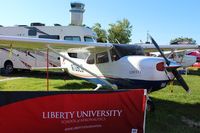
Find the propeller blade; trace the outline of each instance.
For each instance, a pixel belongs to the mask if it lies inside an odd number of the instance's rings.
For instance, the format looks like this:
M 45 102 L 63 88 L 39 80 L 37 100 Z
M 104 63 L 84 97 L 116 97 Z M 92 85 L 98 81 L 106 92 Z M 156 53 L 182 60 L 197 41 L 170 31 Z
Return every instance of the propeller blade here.
M 169 66 L 170 65 L 170 61 L 167 59 L 162 51 L 155 40 L 153 39 L 154 38 L 149 35 L 150 38 L 152 42 L 157 49 L 160 53 L 161 55 L 165 60 L 167 65 Z
M 190 90 L 184 79 L 182 77 L 177 70 L 173 70 L 172 72 L 175 77 L 177 80 L 182 86 L 185 90 L 186 92 L 190 92 Z
M 175 68 L 170 71 L 172 72 L 174 76 L 184 89 L 188 92 L 190 91 L 190 90 L 184 79 L 182 77 L 178 72 L 176 66 Z M 149 35 L 150 38 L 152 42 L 160 53 L 166 62 L 167 65 L 170 66 L 170 61 L 167 59 L 162 51 L 155 40 Z

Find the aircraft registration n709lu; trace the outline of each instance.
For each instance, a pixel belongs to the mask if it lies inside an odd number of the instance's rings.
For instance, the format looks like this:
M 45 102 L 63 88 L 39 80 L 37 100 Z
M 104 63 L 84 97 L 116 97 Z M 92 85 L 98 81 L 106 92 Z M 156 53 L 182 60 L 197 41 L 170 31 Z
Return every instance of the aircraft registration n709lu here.
M 4 47 L 18 49 L 22 49 L 31 50 L 48 48 L 49 49 L 61 56 L 62 66 L 67 69 L 69 73 L 73 75 L 84 79 L 88 81 L 97 85 L 96 91 L 103 86 L 105 86 L 114 89 L 128 89 L 143 88 L 148 90 L 148 92 L 155 91 L 165 87 L 169 81 L 173 80 L 174 76 L 181 84 L 186 91 L 189 91 L 189 88 L 183 79 L 179 74 L 176 69 L 182 65 L 177 63 L 166 58 L 162 53 L 157 44 L 151 36 L 151 38 L 153 45 L 127 45 L 121 44 L 99 43 L 94 43 L 76 42 L 57 40 L 46 39 L 30 38 L 7 36 L 0 36 L 0 47 Z M 143 47 L 146 48 L 157 48 L 163 57 L 149 57 L 144 55 Z M 185 47 L 194 49 L 199 47 L 194 45 L 190 47 Z M 176 46 L 179 48 L 181 46 Z

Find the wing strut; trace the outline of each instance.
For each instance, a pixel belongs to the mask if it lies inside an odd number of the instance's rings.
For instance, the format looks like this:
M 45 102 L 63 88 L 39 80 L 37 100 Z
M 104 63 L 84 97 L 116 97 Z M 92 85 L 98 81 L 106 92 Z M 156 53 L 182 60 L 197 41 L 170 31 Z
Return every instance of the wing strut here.
M 47 84 L 46 82 L 47 90 L 48 92 L 49 90 L 49 48 L 47 48 L 46 55 L 46 65 L 47 65 L 46 70 L 46 74 L 47 82 L 46 80 Z
M 108 86 L 109 86 L 114 90 L 116 90 L 118 88 L 115 84 L 111 84 L 111 83 L 101 78 L 94 73 L 90 71 L 82 66 L 75 62 L 63 55 L 58 52 L 54 49 L 48 45 L 47 44 L 48 49 L 49 49 L 63 58 L 75 65 L 79 67 L 90 74 L 98 79 L 103 82 Z M 95 91 L 99 89 L 101 87 L 97 86 L 97 89 L 96 87 Z

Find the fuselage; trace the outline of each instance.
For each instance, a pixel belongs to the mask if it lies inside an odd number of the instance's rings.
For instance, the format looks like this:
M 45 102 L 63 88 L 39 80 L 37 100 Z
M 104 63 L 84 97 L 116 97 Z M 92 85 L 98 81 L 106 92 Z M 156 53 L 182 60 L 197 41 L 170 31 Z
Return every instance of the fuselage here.
M 63 52 L 62 54 L 68 58 L 69 58 L 78 64 L 89 70 L 91 72 L 98 76 L 97 77 L 91 74 L 79 67 L 62 58 L 61 59 L 61 66 L 67 69 L 69 73 L 73 75 L 84 79 L 95 84 L 100 84 L 104 86 L 108 86 L 103 82 L 98 78 L 104 79 L 115 85 L 120 89 L 127 89 L 142 88 L 147 89 L 150 91 L 154 91 L 165 87 L 168 81 L 173 78 L 172 74 L 165 71 L 165 63 L 163 58 L 157 57 L 148 57 L 143 55 L 142 49 L 139 49 L 139 47 L 131 47 L 127 48 L 118 46 L 110 50 L 100 53 L 73 53 Z

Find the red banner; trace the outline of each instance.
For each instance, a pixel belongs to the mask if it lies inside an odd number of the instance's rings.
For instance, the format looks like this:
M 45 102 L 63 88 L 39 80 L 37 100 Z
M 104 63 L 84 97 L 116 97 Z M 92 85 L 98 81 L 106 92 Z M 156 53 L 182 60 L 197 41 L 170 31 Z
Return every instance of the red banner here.
M 13 95 L 12 92 L 0 92 L 0 101 L 0 131 L 3 133 L 66 133 L 64 132 L 71 133 L 144 133 L 145 115 L 146 99 L 145 90 L 141 89 L 141 90 L 118 91 L 112 92 L 78 92 L 69 94 L 65 92 L 21 92 L 17 92 Z

